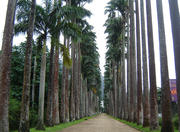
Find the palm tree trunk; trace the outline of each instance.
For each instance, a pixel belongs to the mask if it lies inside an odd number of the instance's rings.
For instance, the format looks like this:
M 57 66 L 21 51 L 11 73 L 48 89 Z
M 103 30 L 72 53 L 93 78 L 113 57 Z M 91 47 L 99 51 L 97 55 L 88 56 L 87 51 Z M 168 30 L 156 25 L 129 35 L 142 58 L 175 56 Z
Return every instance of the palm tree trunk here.
M 24 73 L 23 86 L 23 92 L 22 97 L 21 110 L 20 121 L 19 132 L 29 132 L 29 113 L 30 95 L 30 84 L 31 68 L 31 64 L 32 48 L 33 34 L 35 18 L 36 4 L 36 0 L 32 0 L 31 10 L 31 14 L 30 14 L 28 27 L 27 36 L 26 54 L 25 57 Z
M 141 67 L 141 53 L 140 38 L 140 30 L 139 15 L 139 4 L 138 0 L 136 0 L 136 28 L 137 44 L 137 64 L 138 62 L 137 67 L 138 67 L 137 70 L 138 70 L 137 73 L 138 71 L 137 84 L 137 123 L 138 125 L 143 124 L 143 115 L 142 100 L 142 82 Z
M 174 131 L 172 122 L 171 111 L 171 96 L 170 92 L 169 77 L 168 64 L 167 57 L 166 42 L 165 37 L 164 20 L 163 13 L 162 0 L 156 0 L 157 4 L 157 14 L 158 18 L 159 34 L 160 52 L 160 58 L 161 74 L 161 78 L 162 96 L 162 126 L 161 131 L 164 132 L 172 132 Z
M 151 10 L 151 4 L 150 0 L 146 0 L 147 19 L 148 38 L 148 42 L 149 58 L 149 65 L 150 81 L 150 129 L 153 130 L 157 129 L 158 127 L 158 111 L 157 96 L 156 79 L 155 62 L 154 50 L 153 35 L 152 19 Z
M 65 82 L 66 70 L 65 65 L 63 65 L 62 78 L 61 94 L 61 100 L 60 115 L 60 120 L 63 124 L 65 121 Z M 64 37 L 64 46 L 66 46 L 66 37 Z
M 62 78 L 61 94 L 61 100 L 60 113 L 60 120 L 63 124 L 65 121 L 65 79 L 66 69 L 64 65 L 63 64 Z
M 44 123 L 44 101 L 45 87 L 45 83 L 46 67 L 46 40 L 45 38 L 42 51 L 41 64 L 40 79 L 39 95 L 39 100 L 38 115 L 38 119 L 37 128 L 35 129 L 40 130 L 45 130 Z
M 81 108 L 80 110 L 81 106 L 80 104 L 81 98 L 81 93 L 80 95 L 81 89 L 81 81 L 82 83 L 81 78 L 81 54 L 80 43 L 79 43 L 77 48 L 78 62 L 77 60 L 78 74 L 78 85 L 77 90 L 78 104 L 78 111 L 79 111 L 78 115 L 78 119 L 80 119 L 80 114 L 81 110 L 80 112 Z
M 56 125 L 60 123 L 59 114 L 59 44 L 58 46 L 59 42 L 59 35 L 57 35 L 55 44 L 56 44 L 55 48 L 55 52 L 54 67 L 54 78 L 53 82 L 54 80 L 54 84 L 53 93 L 54 91 L 53 95 L 54 93 L 53 98 L 53 124 Z
M 127 109 L 126 104 L 127 106 L 126 97 L 126 87 L 125 82 L 126 84 L 125 75 L 125 32 L 123 29 L 123 40 L 122 55 L 122 102 L 123 114 L 124 112 L 122 119 L 126 119 L 126 110 L 127 112 L 126 107 Z
M 149 98 L 149 91 L 148 86 L 149 88 L 148 79 L 149 81 L 148 75 L 147 62 L 147 58 L 146 43 L 145 25 L 144 10 L 144 0 L 140 0 L 141 14 L 141 24 L 142 40 L 142 49 L 143 53 L 142 51 L 143 62 L 142 60 L 143 64 L 143 88 L 144 86 L 143 93 L 143 125 L 144 127 L 149 126 L 150 118 L 150 113 Z
M 53 91 L 54 85 L 53 87 L 54 80 L 53 82 L 54 78 L 53 80 L 54 76 L 54 40 L 52 39 L 54 39 L 52 36 L 51 41 L 51 46 L 50 55 L 50 59 L 49 74 L 48 89 L 48 95 L 47 104 L 46 119 L 46 125 L 49 126 L 53 126 L 53 95 L 54 91 L 53 93 L 54 89 Z
M 74 82 L 75 76 L 74 72 L 75 73 L 74 69 L 75 70 L 74 66 L 75 68 L 75 46 L 76 45 L 72 44 L 72 49 L 71 47 L 72 53 L 72 72 L 71 79 L 72 81 L 70 93 L 70 120 L 73 121 L 75 120 L 75 102 L 74 98 L 75 100 L 74 95 L 74 87 L 75 83 Z
M 5 25 L 4 30 L 3 37 L 2 50 L 0 62 L 0 131 L 3 132 L 9 132 L 9 128 L 8 113 L 9 96 L 10 84 L 10 72 L 11 58 L 12 42 L 13 36 L 14 22 L 16 6 L 17 0 L 9 0 L 7 9 Z
M 130 55 L 131 71 L 131 83 L 130 98 L 130 111 L 131 109 L 130 114 L 131 114 L 130 118 L 130 121 L 132 121 L 136 122 L 137 118 L 136 113 L 137 104 L 135 103 L 137 103 L 136 98 L 136 59 L 135 40 L 135 36 L 134 21 L 134 1 L 132 0 L 130 0 Z
M 177 88 L 178 104 L 178 108 L 179 124 L 179 132 L 180 130 L 180 60 L 179 62 L 180 55 L 180 51 L 179 53 L 180 49 L 179 39 L 180 29 L 180 19 L 179 15 L 180 16 L 178 8 L 178 0 L 169 0 L 170 13 L 171 19 L 172 32 L 173 38 L 174 47 L 175 57 L 175 61 L 176 77 L 176 84 Z
M 66 70 L 65 74 L 66 72 L 65 77 L 65 121 L 68 122 L 69 122 L 69 69 L 67 68 L 64 70 Z M 70 43 L 68 38 L 67 43 L 67 47 L 69 51 L 69 43 Z
M 88 95 L 87 82 L 87 78 L 85 81 L 85 115 L 87 118 L 88 114 Z
M 75 63 L 74 68 L 74 72 L 75 76 L 74 81 L 74 89 L 75 103 L 75 119 L 78 120 L 79 118 L 79 74 L 78 59 L 79 59 L 78 56 L 78 44 L 75 44 L 75 61 L 74 65 Z
M 130 121 L 131 117 L 130 119 L 131 115 L 131 110 L 130 107 L 131 109 L 130 98 L 130 93 L 131 85 L 130 70 L 130 41 L 129 37 L 130 39 L 129 34 L 130 36 L 129 31 L 129 24 L 130 26 L 129 21 L 129 16 L 128 14 L 127 21 L 127 36 L 128 40 L 127 49 L 127 101 L 128 111 L 127 109 L 128 113 L 128 121 Z
M 32 88 L 32 107 L 34 107 L 34 103 L 35 93 L 35 87 L 36 73 L 37 64 L 36 55 L 34 58 L 34 64 L 33 75 Z

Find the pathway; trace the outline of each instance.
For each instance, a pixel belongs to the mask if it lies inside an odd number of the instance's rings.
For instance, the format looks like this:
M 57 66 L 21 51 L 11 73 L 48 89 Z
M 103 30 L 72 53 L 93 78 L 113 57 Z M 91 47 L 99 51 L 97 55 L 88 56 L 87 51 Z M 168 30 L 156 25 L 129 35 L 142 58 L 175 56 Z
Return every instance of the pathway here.
M 88 120 L 76 125 L 66 128 L 61 131 L 58 132 L 140 132 L 135 129 L 130 127 L 129 126 L 122 123 L 116 120 L 115 120 L 108 116 L 104 114 L 102 114 L 94 118 Z

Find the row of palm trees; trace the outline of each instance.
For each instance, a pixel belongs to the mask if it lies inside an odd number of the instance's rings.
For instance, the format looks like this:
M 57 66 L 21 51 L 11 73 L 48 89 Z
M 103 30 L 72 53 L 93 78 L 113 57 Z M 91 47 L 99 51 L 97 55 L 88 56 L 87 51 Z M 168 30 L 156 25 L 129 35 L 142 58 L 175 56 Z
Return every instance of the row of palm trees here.
M 111 0 L 106 8 L 105 12 L 109 14 L 107 20 L 105 24 L 106 28 L 106 33 L 108 33 L 107 42 L 107 46 L 108 50 L 106 54 L 105 91 L 105 108 L 108 113 L 114 116 L 128 121 L 138 123 L 136 124 L 141 124 L 145 127 L 150 126 L 151 131 L 159 128 L 158 115 L 157 92 L 156 79 L 155 62 L 154 45 L 153 30 L 151 6 L 151 1 L 149 0 L 127 0 Z M 157 15 L 159 35 L 160 64 L 161 68 L 162 104 L 162 125 L 161 132 L 170 132 L 174 131 L 172 122 L 171 101 L 168 67 L 166 43 L 165 29 L 164 24 L 162 0 L 156 0 L 157 6 Z M 177 0 L 169 0 L 170 13 L 171 19 L 175 57 L 176 73 L 176 77 L 178 97 L 178 102 L 180 93 L 179 90 L 179 72 L 178 67 L 179 62 L 177 59 L 179 55 L 177 51 L 179 46 L 178 37 L 180 30 L 179 26 L 180 22 L 178 4 Z M 145 27 L 145 20 L 146 18 L 147 23 L 147 27 Z M 178 111 L 180 111 L 180 107 L 179 102 L 178 105 Z M 145 10 L 146 9 L 147 17 L 145 18 Z M 147 45 L 145 40 L 148 39 Z M 147 39 L 146 37 L 146 31 L 147 32 Z M 148 52 L 146 50 L 148 47 Z M 127 60 L 127 65 L 125 63 Z
M 43 0 L 43 5 L 37 5 L 35 0 L 9 0 L 6 17 L 6 22 L 4 32 L 0 65 L 0 99 L 1 103 L 0 114 L 0 132 L 9 132 L 8 111 L 10 84 L 10 68 L 13 32 L 17 35 L 21 33 L 27 33 L 27 38 L 24 65 L 23 88 L 22 93 L 21 110 L 19 132 L 30 132 L 29 122 L 30 102 L 34 108 L 35 98 L 35 88 L 37 60 L 35 55 L 34 61 L 32 61 L 32 51 L 38 54 L 39 51 L 33 51 L 33 44 L 34 43 L 36 47 L 41 47 L 41 58 L 40 75 L 39 90 L 38 113 L 37 129 L 43 130 L 45 129 L 44 124 L 51 126 L 59 124 L 61 122 L 67 122 L 77 120 L 83 117 L 92 115 L 99 111 L 100 99 L 100 90 L 101 80 L 99 64 L 99 56 L 96 45 L 95 40 L 96 37 L 94 32 L 92 32 L 93 27 L 89 25 L 85 19 L 86 17 L 90 17 L 91 13 L 83 7 L 84 4 L 92 1 L 86 0 L 67 0 L 63 1 L 59 0 Z M 47 51 L 47 45 L 49 37 L 51 40 L 49 74 L 46 76 Z M 59 91 L 59 73 L 60 71 L 59 58 L 60 51 L 63 57 L 62 80 L 60 92 Z M 45 93 L 46 83 L 48 81 L 47 91 L 47 95 L 46 121 L 44 123 Z M 63 45 L 60 43 L 60 35 L 63 35 L 64 41 Z M 35 43 L 33 39 L 35 33 L 37 38 Z M 15 18 L 17 19 L 17 23 L 14 25 Z M 32 62 L 34 62 L 33 71 L 32 70 Z M 48 75 L 50 80 L 45 80 L 46 79 Z M 32 98 L 30 95 L 30 90 L 32 94 Z M 68 79 L 70 75 L 72 79 Z M 32 84 L 32 90 L 30 89 Z

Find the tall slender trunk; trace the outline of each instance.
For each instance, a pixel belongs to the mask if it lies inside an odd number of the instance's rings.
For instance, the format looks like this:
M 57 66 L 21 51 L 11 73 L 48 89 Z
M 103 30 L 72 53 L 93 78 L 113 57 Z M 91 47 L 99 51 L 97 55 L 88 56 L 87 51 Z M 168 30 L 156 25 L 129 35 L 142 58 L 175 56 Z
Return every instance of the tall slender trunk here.
M 71 51 L 72 49 L 72 70 L 71 81 L 72 81 L 70 93 L 70 119 L 71 121 L 75 120 L 75 103 L 74 100 L 75 102 L 74 98 L 75 100 L 74 95 L 74 87 L 75 83 L 74 82 L 75 76 L 74 72 L 75 74 L 74 70 L 75 64 L 75 46 L 73 42 L 72 46 Z
M 65 121 L 65 83 L 66 69 L 65 65 L 63 64 L 62 76 L 62 80 L 61 93 L 61 99 L 60 114 L 60 120 L 63 124 Z M 64 46 L 66 46 L 66 37 L 64 37 Z
M 51 46 L 50 55 L 50 59 L 49 74 L 48 89 L 47 104 L 46 119 L 46 125 L 49 126 L 53 126 L 53 97 L 54 89 L 53 91 L 54 85 L 53 87 L 54 80 L 53 82 L 54 78 L 53 80 L 54 76 L 54 41 L 52 36 L 51 41 Z
M 21 107 L 20 124 L 19 128 L 19 132 L 29 132 L 29 113 L 30 95 L 30 82 L 31 70 L 31 66 L 32 48 L 33 34 L 35 18 L 36 4 L 36 0 L 32 0 L 31 11 L 29 19 L 28 29 L 27 34 L 27 38 L 26 53 L 25 58 L 24 71 L 23 88 L 22 100 Z
M 136 98 L 136 86 L 137 88 L 136 83 L 136 57 L 135 42 L 135 36 L 134 21 L 134 1 L 132 0 L 130 0 L 130 58 L 131 70 L 130 75 L 131 73 L 131 83 L 130 98 L 130 111 L 131 109 L 130 114 L 131 114 L 130 117 L 130 121 L 132 121 L 136 122 L 137 118 L 136 113 L 137 104 L 135 103 L 137 103 Z
M 144 127 L 149 126 L 150 118 L 150 113 L 149 98 L 149 90 L 148 86 L 149 88 L 148 79 L 149 79 L 148 76 L 147 59 L 146 41 L 145 26 L 144 10 L 144 0 L 140 0 L 141 18 L 141 24 L 142 40 L 142 49 L 143 53 L 142 51 L 143 62 L 142 60 L 143 66 L 143 88 L 144 86 L 143 93 L 143 125 Z
M 176 84 L 177 88 L 178 104 L 178 108 L 179 124 L 179 132 L 180 130 L 180 60 L 179 62 L 180 54 L 180 44 L 179 40 L 180 28 L 180 17 L 178 5 L 178 0 L 169 0 L 170 13 L 171 19 L 172 32 L 173 38 L 174 47 L 175 57 L 175 61 L 176 77 Z
M 82 114 L 82 110 L 81 107 L 82 109 L 81 105 L 82 106 L 81 102 L 82 102 L 81 98 L 82 100 L 82 93 L 81 95 L 82 90 L 81 92 L 82 86 L 81 73 L 81 53 L 80 42 L 78 45 L 78 93 L 79 103 L 78 101 L 79 109 L 79 118 L 81 118 Z
M 78 72 L 79 74 L 78 61 L 79 58 L 78 53 L 78 44 L 75 44 L 75 56 L 74 71 L 75 76 L 74 81 L 74 90 L 75 104 L 75 119 L 78 120 L 79 118 L 79 77 Z
M 78 85 L 77 90 L 78 104 L 78 111 L 79 111 L 78 115 L 78 119 L 80 118 L 80 114 L 81 110 L 80 112 L 81 104 L 80 106 L 81 97 L 81 93 L 80 95 L 81 89 L 81 82 L 82 84 L 81 77 L 81 54 L 80 43 L 79 43 L 77 48 L 77 52 L 78 58 L 77 62 L 78 76 Z
M 140 38 L 140 30 L 139 15 L 139 2 L 140 1 L 136 0 L 136 28 L 137 44 L 137 71 L 138 75 L 137 80 L 137 124 L 143 124 L 143 115 L 142 100 L 142 82 L 141 67 L 141 53 Z
M 34 103 L 35 93 L 35 86 L 36 74 L 37 62 L 36 55 L 34 58 L 34 64 L 33 75 L 32 88 L 32 107 L 34 107 Z
M 161 132 L 172 132 L 174 131 L 173 128 L 171 113 L 171 96 L 170 92 L 169 77 L 168 65 L 167 56 L 166 44 L 165 35 L 164 20 L 163 13 L 162 0 L 156 0 L 157 4 L 157 10 L 159 33 L 160 52 L 160 57 L 161 75 L 161 79 L 162 103 L 162 125 Z
M 87 82 L 87 78 L 85 81 L 85 116 L 88 116 L 88 95 Z
M 45 38 L 43 45 L 41 60 L 41 66 L 40 75 L 40 79 L 39 94 L 39 100 L 38 115 L 38 119 L 37 128 L 35 129 L 40 130 L 45 130 L 44 123 L 44 103 L 45 87 L 45 83 L 46 67 L 46 40 Z
M 123 40 L 122 55 L 122 101 L 123 115 L 122 119 L 126 119 L 126 104 L 127 106 L 126 97 L 126 87 L 125 82 L 126 84 L 125 75 L 125 32 L 123 29 Z
M 11 60 L 12 42 L 13 38 L 14 20 L 15 16 L 16 4 L 17 0 L 9 0 L 7 9 L 5 25 L 4 30 L 3 37 L 2 50 L 0 62 L 0 131 L 3 132 L 9 132 L 9 128 L 8 113 L 9 98 L 10 82 L 10 70 Z
M 63 64 L 62 78 L 61 94 L 61 100 L 60 113 L 60 120 L 63 124 L 65 121 L 65 79 L 66 69 L 64 65 Z
M 59 114 L 59 44 L 58 46 L 59 42 L 59 35 L 56 36 L 55 45 L 56 43 L 55 47 L 55 51 L 54 66 L 54 79 L 53 77 L 54 81 L 53 79 L 54 82 L 53 87 L 54 85 L 53 92 L 54 92 L 53 95 L 54 93 L 53 98 L 53 124 L 56 125 L 60 123 Z
M 131 83 L 131 79 L 130 74 L 131 76 L 130 72 L 131 68 L 130 70 L 130 39 L 129 35 L 130 37 L 129 30 L 129 25 L 130 27 L 129 20 L 129 16 L 128 14 L 127 21 L 127 36 L 128 40 L 127 49 L 127 101 L 128 111 L 127 109 L 128 113 L 128 121 L 130 121 L 131 117 L 130 119 L 131 115 L 131 111 L 130 107 L 131 109 L 130 99 L 130 95 Z
M 151 8 L 151 4 L 150 0 L 146 0 L 147 19 L 148 38 L 148 42 L 149 58 L 149 65 L 150 81 L 150 129 L 153 130 L 157 129 L 158 127 L 158 111 L 157 96 L 156 79 L 155 62 L 154 50 L 153 33 L 152 21 Z
M 122 98 L 121 93 L 121 74 L 120 69 L 121 71 L 119 64 L 117 67 L 117 105 L 118 103 L 117 110 L 117 117 L 120 118 L 121 114 L 121 102 L 122 104 L 121 96 Z
M 112 116 L 117 117 L 117 92 L 116 79 L 117 81 L 116 76 L 116 72 L 117 74 L 116 69 L 116 65 L 114 60 L 113 63 L 113 96 L 114 100 L 113 98 L 114 106 L 114 115 Z
M 65 121 L 68 122 L 69 122 L 69 69 L 67 68 L 64 70 L 66 70 L 65 74 L 66 72 L 65 77 Z M 67 42 L 67 47 L 69 51 L 69 49 L 70 39 L 68 39 Z

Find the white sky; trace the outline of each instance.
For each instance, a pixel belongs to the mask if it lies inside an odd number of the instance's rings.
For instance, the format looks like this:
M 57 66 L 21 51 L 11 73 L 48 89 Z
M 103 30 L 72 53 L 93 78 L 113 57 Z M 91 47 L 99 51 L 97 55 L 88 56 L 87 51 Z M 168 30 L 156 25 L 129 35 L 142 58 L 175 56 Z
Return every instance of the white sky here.
M 93 0 L 92 4 L 86 5 L 86 8 L 90 10 L 92 13 L 93 14 L 91 18 L 89 19 L 88 20 L 90 24 L 94 26 L 94 32 L 96 32 L 97 38 L 97 42 L 99 50 L 100 56 L 100 67 L 103 75 L 104 71 L 105 60 L 106 46 L 106 36 L 104 33 L 105 28 L 103 26 L 104 23 L 107 18 L 104 14 L 105 7 L 110 0 Z M 173 47 L 171 29 L 170 18 L 169 11 L 168 0 L 163 0 L 164 13 L 165 25 L 166 36 L 167 46 L 168 57 L 169 71 L 169 75 L 171 79 L 174 79 L 175 77 L 174 58 L 173 55 Z M 156 0 L 151 0 L 152 8 L 153 23 L 154 33 L 155 54 L 156 60 L 156 66 L 157 82 L 157 86 L 160 86 L 160 66 L 159 55 L 158 30 L 157 18 L 156 7 Z M 1 50 L 3 32 L 4 28 L 5 18 L 6 13 L 7 5 L 8 0 L 1 0 L 0 3 L 0 10 L 1 8 L 0 17 L 1 18 L 0 25 L 0 48 Z M 25 36 L 17 36 L 19 37 L 14 37 L 14 39 L 13 43 L 16 45 L 20 43 L 21 42 L 25 41 Z M 37 3 L 40 3 L 41 1 L 42 0 L 37 0 Z M 178 1 L 179 3 L 179 8 L 180 6 L 180 1 Z

